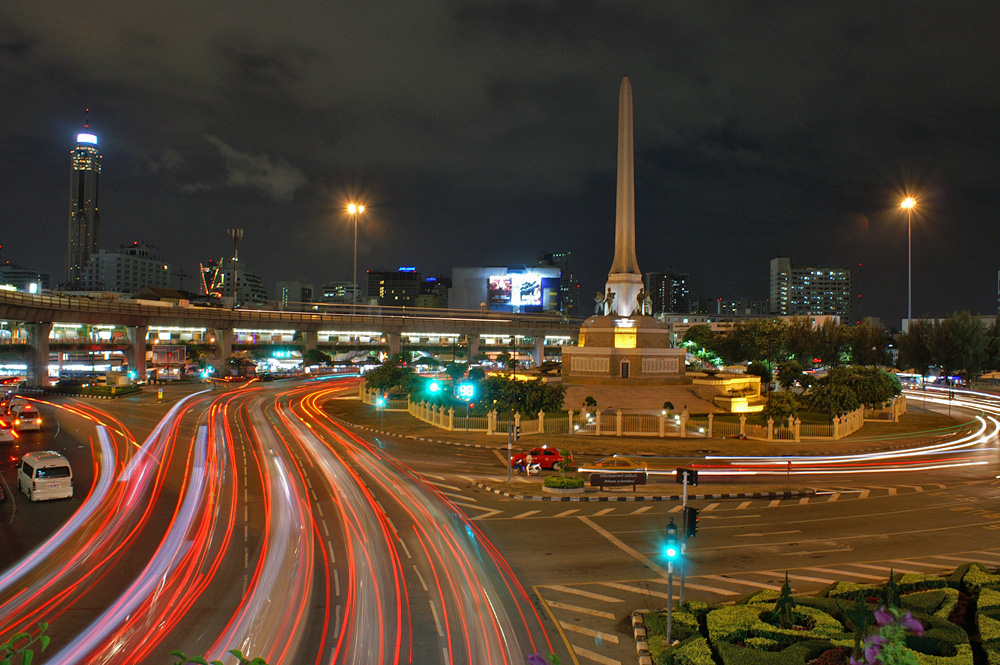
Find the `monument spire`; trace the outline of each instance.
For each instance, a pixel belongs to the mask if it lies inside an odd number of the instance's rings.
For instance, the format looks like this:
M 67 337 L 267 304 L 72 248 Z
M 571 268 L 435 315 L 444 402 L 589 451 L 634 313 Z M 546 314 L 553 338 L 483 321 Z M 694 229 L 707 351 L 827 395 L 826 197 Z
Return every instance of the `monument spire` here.
M 641 274 L 637 261 L 635 251 L 634 169 L 633 118 L 632 90 L 629 79 L 626 75 L 621 83 L 619 100 L 616 224 L 614 261 L 608 275 L 621 274 Z

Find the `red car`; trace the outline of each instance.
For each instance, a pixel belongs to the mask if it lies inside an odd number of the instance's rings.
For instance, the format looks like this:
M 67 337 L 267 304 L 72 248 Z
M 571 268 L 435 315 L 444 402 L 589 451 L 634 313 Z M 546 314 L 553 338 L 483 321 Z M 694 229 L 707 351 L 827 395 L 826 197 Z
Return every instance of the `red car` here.
M 530 454 L 532 458 L 532 464 L 539 464 L 542 469 L 558 469 L 565 464 L 567 468 L 573 464 L 572 454 L 566 459 L 554 448 L 550 448 L 543 446 L 531 450 L 526 453 L 521 453 L 514 455 L 511 459 L 511 466 L 521 466 L 524 462 L 526 455 Z

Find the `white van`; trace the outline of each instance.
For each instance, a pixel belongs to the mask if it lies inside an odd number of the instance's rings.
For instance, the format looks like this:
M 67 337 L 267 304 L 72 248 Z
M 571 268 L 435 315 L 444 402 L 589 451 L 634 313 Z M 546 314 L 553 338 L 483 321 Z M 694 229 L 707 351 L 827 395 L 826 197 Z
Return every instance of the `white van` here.
M 13 423 L 15 430 L 19 431 L 32 430 L 40 430 L 42 422 L 41 413 L 31 404 L 22 401 L 16 403 L 11 410 L 13 417 Z
M 41 451 L 24 454 L 18 466 L 18 488 L 32 501 L 73 497 L 72 471 L 69 461 L 62 455 L 53 451 Z

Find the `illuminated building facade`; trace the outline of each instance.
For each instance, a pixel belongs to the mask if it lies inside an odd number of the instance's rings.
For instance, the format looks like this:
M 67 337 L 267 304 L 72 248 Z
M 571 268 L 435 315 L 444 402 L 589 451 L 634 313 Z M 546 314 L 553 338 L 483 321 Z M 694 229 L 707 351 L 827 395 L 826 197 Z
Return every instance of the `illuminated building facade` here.
M 172 287 L 173 275 L 169 265 L 163 261 L 163 256 L 153 247 L 136 241 L 124 244 L 116 251 L 101 250 L 91 255 L 78 280 L 83 289 L 95 291 L 112 291 L 120 293 L 134 293 L 145 287 L 153 287 L 168 288 Z
M 307 283 L 295 280 L 289 281 L 277 281 L 275 289 L 275 295 L 281 309 L 286 310 L 293 310 L 302 309 L 302 305 L 313 302 L 314 288 L 313 284 Z
M 690 295 L 688 285 L 688 274 L 668 270 L 663 272 L 650 272 L 645 275 L 645 284 L 646 292 L 652 301 L 652 315 L 664 313 L 688 313 L 690 304 Z
M 777 257 L 770 262 L 770 284 L 769 313 L 785 316 L 820 315 L 838 315 L 844 320 L 850 320 L 851 308 L 851 271 L 846 269 L 822 268 L 794 268 L 787 257 Z
M 85 267 L 92 254 L 97 254 L 100 240 L 99 187 L 101 167 L 101 155 L 97 147 L 97 136 L 90 133 L 79 133 L 75 147 L 71 152 L 70 202 L 68 236 L 68 250 L 66 264 L 66 281 L 71 285 L 82 280 Z
M 559 311 L 569 316 L 575 316 L 579 314 L 580 299 L 579 294 L 580 287 L 569 265 L 571 252 L 542 252 L 539 258 L 537 266 L 551 266 L 558 267 L 560 271 L 559 280 Z
M 414 306 L 422 288 L 421 274 L 413 267 L 405 266 L 394 271 L 390 270 L 367 270 L 367 303 L 385 306 Z

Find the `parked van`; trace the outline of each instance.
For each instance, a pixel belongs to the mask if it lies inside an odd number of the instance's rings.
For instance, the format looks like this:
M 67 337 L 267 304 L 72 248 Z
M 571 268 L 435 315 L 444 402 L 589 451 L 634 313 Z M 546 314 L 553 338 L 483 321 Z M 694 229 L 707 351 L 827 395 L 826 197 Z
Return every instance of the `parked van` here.
M 22 401 L 16 403 L 11 410 L 14 428 L 18 431 L 33 430 L 40 430 L 42 422 L 41 413 L 31 404 Z
M 73 479 L 71 467 L 69 461 L 62 455 L 53 451 L 41 451 L 24 454 L 18 466 L 18 488 L 32 501 L 73 497 Z

